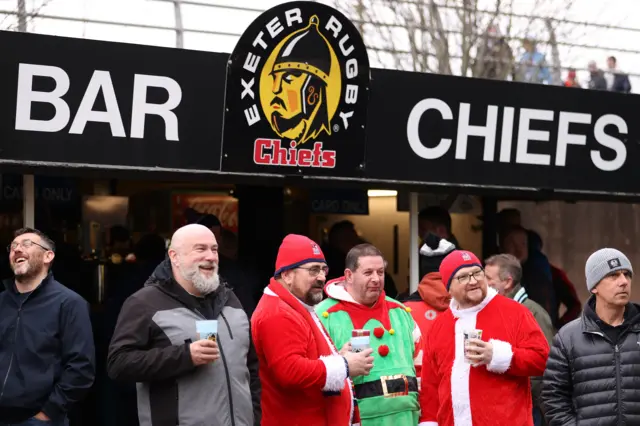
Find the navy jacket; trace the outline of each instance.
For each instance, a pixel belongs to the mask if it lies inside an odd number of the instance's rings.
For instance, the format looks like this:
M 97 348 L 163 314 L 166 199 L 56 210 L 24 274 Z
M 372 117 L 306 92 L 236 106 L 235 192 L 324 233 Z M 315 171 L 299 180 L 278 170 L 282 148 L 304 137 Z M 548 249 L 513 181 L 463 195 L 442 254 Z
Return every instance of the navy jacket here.
M 12 280 L 4 281 L 6 290 L 0 293 L 0 422 L 20 422 L 28 419 L 41 411 L 54 421 L 64 418 L 74 403 L 82 399 L 93 383 L 95 374 L 95 352 L 88 303 L 80 296 L 57 282 L 50 273 L 37 288 L 26 297 L 18 293 Z

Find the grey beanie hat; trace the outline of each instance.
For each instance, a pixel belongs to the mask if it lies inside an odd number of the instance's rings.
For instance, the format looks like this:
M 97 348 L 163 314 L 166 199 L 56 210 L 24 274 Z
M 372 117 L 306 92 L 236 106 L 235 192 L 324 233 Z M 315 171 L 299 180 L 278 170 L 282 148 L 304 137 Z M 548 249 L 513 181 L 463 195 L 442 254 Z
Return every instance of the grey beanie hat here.
M 623 270 L 627 270 L 633 274 L 633 270 L 629 260 L 621 251 L 611 248 L 603 248 L 591 254 L 586 263 L 585 270 L 587 288 L 590 292 L 603 278 L 612 272 Z

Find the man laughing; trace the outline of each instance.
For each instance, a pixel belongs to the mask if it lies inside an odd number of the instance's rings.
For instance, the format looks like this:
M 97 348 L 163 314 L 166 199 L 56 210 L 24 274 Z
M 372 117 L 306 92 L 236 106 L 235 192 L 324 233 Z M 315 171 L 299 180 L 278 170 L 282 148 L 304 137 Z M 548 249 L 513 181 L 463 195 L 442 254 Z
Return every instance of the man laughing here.
M 154 426 L 215 424 L 222 426 L 256 426 L 260 424 L 260 389 L 257 358 L 251 342 L 249 321 L 236 296 L 220 279 L 218 273 L 218 244 L 212 231 L 200 224 L 191 224 L 178 229 L 172 237 L 167 259 L 158 266 L 143 288 L 131 296 L 123 305 L 109 349 L 108 372 L 112 379 L 137 383 L 139 420 L 141 426 Z M 198 337 L 196 321 L 217 320 L 219 324 L 215 341 Z

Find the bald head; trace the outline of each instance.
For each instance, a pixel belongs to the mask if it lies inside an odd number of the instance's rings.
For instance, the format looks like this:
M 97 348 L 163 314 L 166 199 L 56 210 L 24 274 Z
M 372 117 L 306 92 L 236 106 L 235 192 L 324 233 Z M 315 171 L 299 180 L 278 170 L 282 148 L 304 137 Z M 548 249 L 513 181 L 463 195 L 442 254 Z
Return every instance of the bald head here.
M 212 231 L 203 225 L 197 224 L 190 224 L 180 228 L 173 234 L 168 252 L 171 262 L 173 274 L 176 281 L 192 294 L 207 294 L 215 290 L 219 286 L 218 269 L 218 244 Z
M 213 243 L 217 245 L 217 242 L 214 234 L 210 229 L 200 224 L 188 224 L 175 231 L 172 237 L 169 249 L 174 250 L 179 252 L 184 249 L 189 250 L 191 245 L 193 245 L 196 241 L 213 240 Z

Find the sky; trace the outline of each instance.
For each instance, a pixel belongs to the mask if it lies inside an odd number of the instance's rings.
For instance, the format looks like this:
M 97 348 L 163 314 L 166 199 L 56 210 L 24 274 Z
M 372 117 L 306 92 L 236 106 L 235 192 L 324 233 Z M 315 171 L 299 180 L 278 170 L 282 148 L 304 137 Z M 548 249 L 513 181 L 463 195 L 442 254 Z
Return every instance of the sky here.
M 30 19 L 28 31 L 45 34 L 170 47 L 176 47 L 174 4 L 170 1 L 162 0 L 26 0 L 28 11 L 37 10 L 43 18 Z M 640 93 L 640 56 L 635 51 L 640 49 L 640 25 L 636 24 L 640 11 L 640 0 L 573 0 L 573 6 L 568 10 L 561 10 L 557 4 L 564 4 L 569 0 L 514 0 L 513 12 L 525 14 L 537 13 L 576 21 L 629 27 L 629 30 L 614 30 L 582 25 L 561 24 L 557 31 L 560 42 L 592 46 L 587 48 L 560 46 L 560 57 L 564 66 L 584 68 L 589 60 L 594 59 L 604 68 L 606 56 L 615 55 L 622 70 L 639 76 L 632 76 L 633 93 Z M 279 0 L 192 0 L 192 2 L 230 7 L 208 7 L 186 4 L 182 6 L 183 25 L 185 29 L 201 31 L 184 33 L 184 47 L 188 49 L 223 52 L 231 52 L 239 36 L 260 12 L 284 1 Z M 15 24 L 15 16 L 2 14 L 16 10 L 17 0 L 0 0 L 0 28 L 6 29 Z M 83 19 L 122 22 L 158 26 L 166 29 L 144 29 L 82 22 Z M 534 27 L 530 29 L 520 28 L 518 33 L 540 38 L 545 38 L 545 31 Z M 479 0 L 480 8 L 493 9 L 496 0 Z M 74 17 L 79 22 L 72 22 L 46 18 L 44 16 Z M 347 4 L 350 0 L 319 0 L 329 4 Z M 588 77 L 586 71 L 579 71 L 580 82 L 586 82 Z M 387 0 L 362 0 L 367 4 L 373 2 L 379 6 Z M 372 66 L 391 66 L 388 64 L 378 64 L 371 54 Z M 522 19 L 513 25 L 524 25 Z M 216 32 L 220 34 L 208 34 L 204 32 Z

